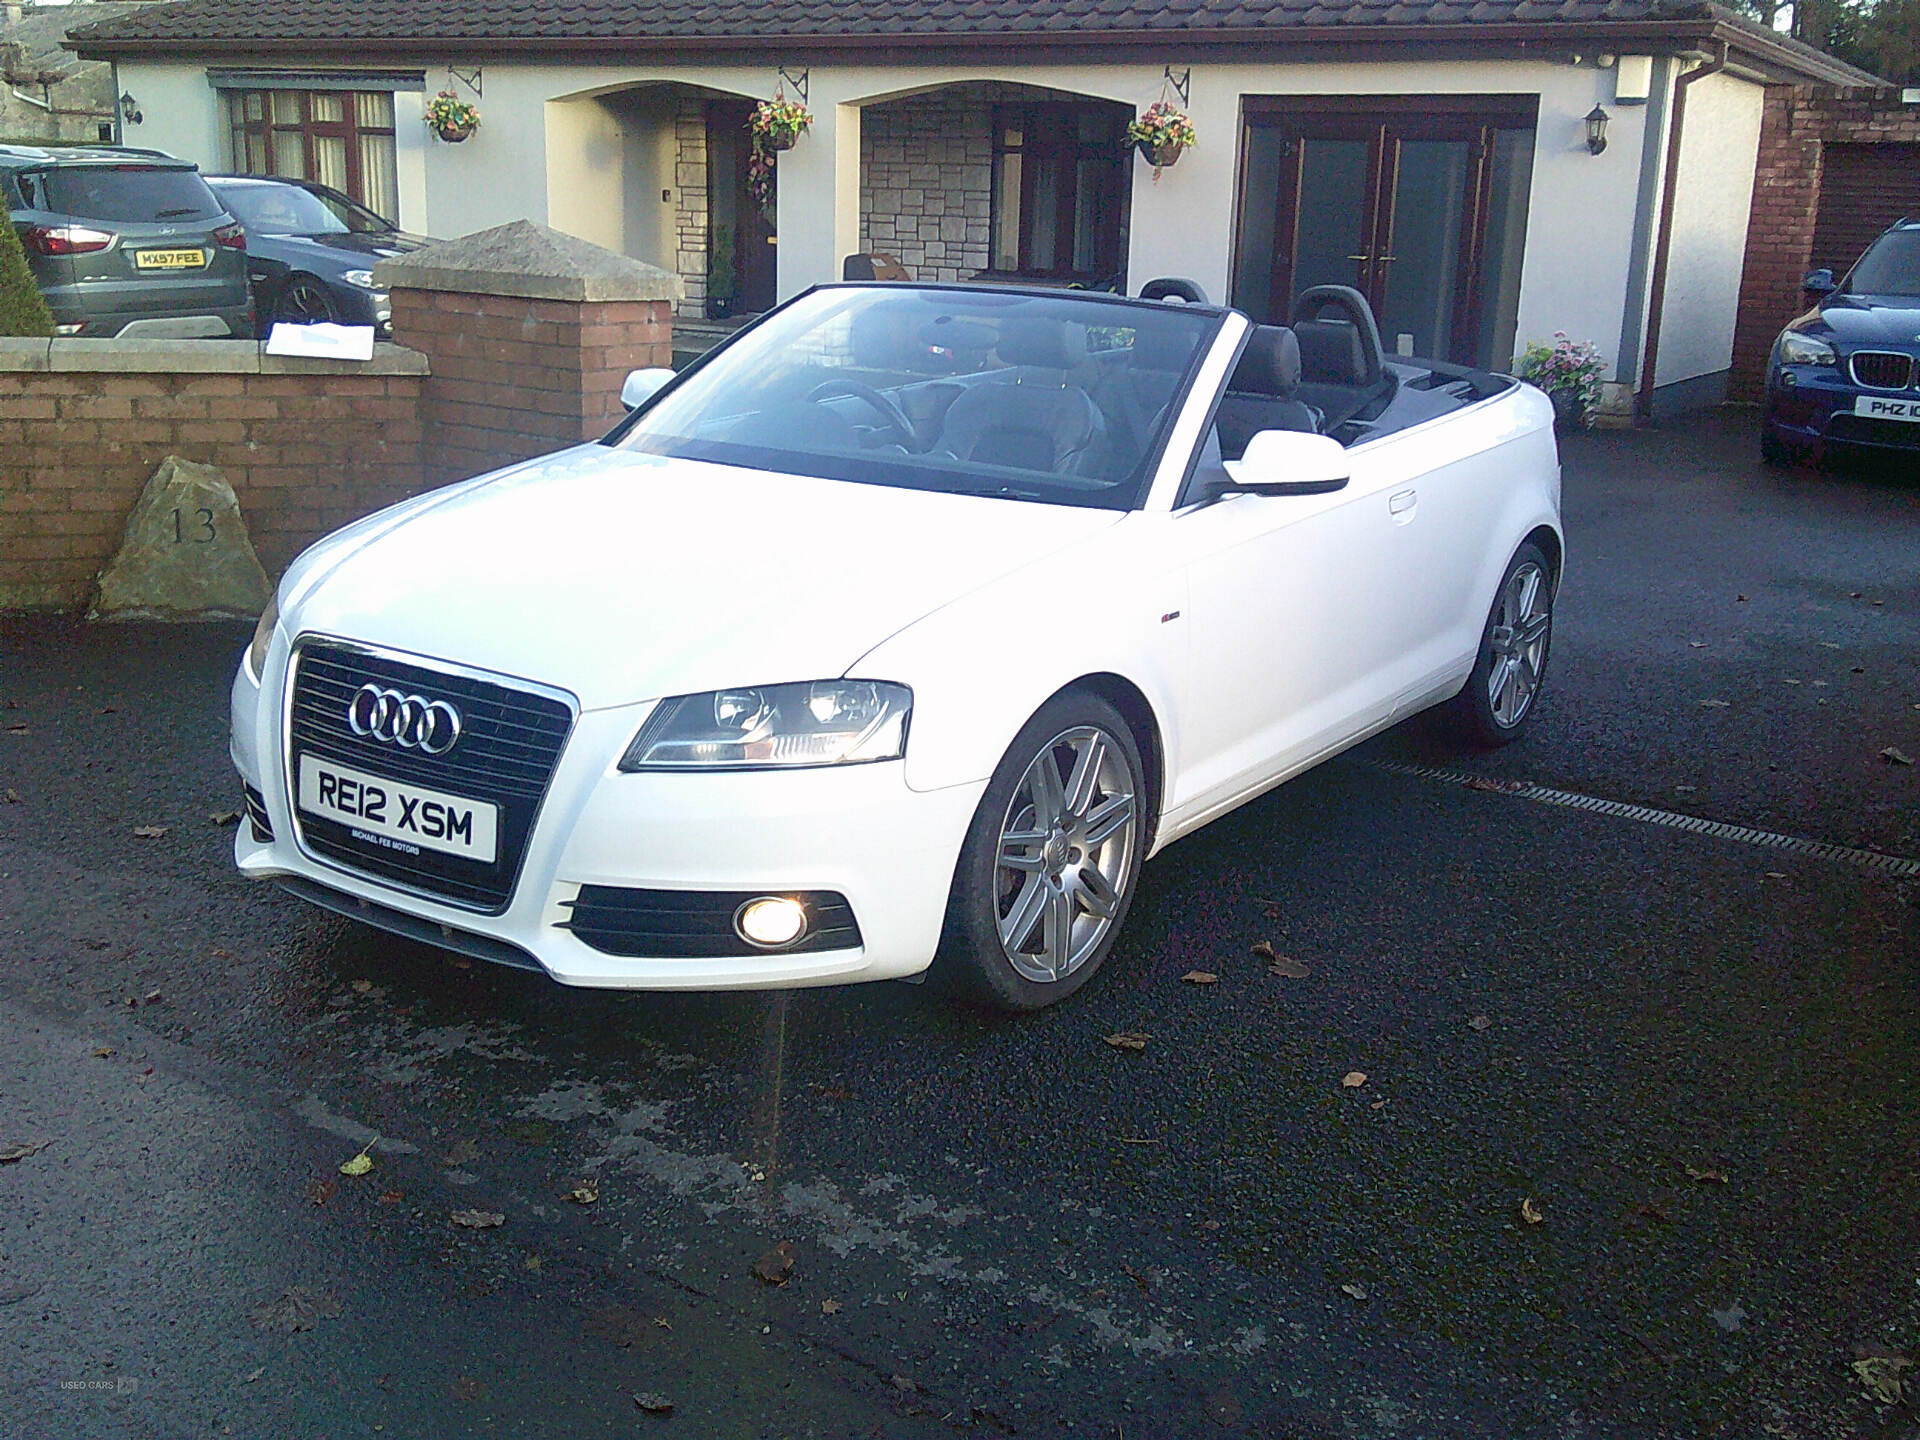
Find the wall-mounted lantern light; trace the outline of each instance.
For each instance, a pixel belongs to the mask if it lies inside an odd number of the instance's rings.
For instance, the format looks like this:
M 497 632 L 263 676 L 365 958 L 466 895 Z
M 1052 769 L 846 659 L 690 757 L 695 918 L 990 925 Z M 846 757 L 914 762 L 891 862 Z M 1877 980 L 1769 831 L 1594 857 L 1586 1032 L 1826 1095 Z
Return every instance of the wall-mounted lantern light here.
M 119 98 L 119 106 L 123 118 L 128 124 L 138 125 L 143 123 L 143 116 L 138 108 L 136 100 L 129 92 L 124 92 Z
M 1593 109 L 1585 118 L 1586 145 L 1591 155 L 1599 156 L 1607 147 L 1607 131 L 1610 115 L 1597 103 Z

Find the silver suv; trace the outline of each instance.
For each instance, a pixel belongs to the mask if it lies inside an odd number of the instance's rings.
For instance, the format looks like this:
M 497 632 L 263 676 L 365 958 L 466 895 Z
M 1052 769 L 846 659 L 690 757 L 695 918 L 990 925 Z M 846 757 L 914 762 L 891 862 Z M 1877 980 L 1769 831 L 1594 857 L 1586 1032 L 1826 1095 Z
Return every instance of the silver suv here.
M 255 333 L 243 230 L 225 210 L 192 164 L 155 151 L 105 147 L 0 145 L 0 196 L 22 240 L 30 268 L 51 309 L 58 334 L 93 337 L 250 337 Z

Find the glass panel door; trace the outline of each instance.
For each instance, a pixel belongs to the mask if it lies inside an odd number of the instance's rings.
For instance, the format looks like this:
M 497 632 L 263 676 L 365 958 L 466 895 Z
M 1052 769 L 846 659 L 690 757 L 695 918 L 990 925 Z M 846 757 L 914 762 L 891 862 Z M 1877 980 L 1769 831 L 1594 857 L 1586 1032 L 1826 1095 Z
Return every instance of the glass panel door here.
M 1394 159 L 1391 211 L 1381 231 L 1384 244 L 1377 257 L 1379 278 L 1372 300 L 1385 349 L 1391 353 L 1448 359 L 1454 352 L 1454 311 L 1463 280 L 1461 262 L 1466 218 L 1476 175 L 1476 146 L 1465 140 L 1404 139 L 1391 142 Z
M 1291 289 L 1294 296 L 1315 285 L 1336 284 L 1367 288 L 1373 222 L 1370 181 L 1375 161 L 1376 142 L 1369 139 L 1334 139 L 1304 138 L 1300 143 L 1300 199 L 1295 234 Z

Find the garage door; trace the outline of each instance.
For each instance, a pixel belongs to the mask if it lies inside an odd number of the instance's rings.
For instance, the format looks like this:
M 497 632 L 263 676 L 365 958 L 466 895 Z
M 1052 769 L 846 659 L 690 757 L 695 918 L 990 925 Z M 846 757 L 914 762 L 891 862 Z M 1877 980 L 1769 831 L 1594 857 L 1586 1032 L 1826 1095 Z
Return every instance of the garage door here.
M 1902 217 L 1920 219 L 1920 143 L 1826 144 L 1811 263 L 1843 275 L 1875 237 Z

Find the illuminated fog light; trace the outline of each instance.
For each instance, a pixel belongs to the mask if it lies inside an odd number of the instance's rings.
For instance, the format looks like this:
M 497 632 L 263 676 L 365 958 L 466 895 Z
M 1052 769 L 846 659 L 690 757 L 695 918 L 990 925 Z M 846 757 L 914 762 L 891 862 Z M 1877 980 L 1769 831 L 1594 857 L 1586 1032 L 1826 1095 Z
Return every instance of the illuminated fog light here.
M 792 945 L 803 937 L 807 928 L 806 910 L 798 901 L 776 897 L 760 897 L 745 903 L 735 915 L 735 927 L 740 936 L 750 944 L 763 948 L 780 948 Z

